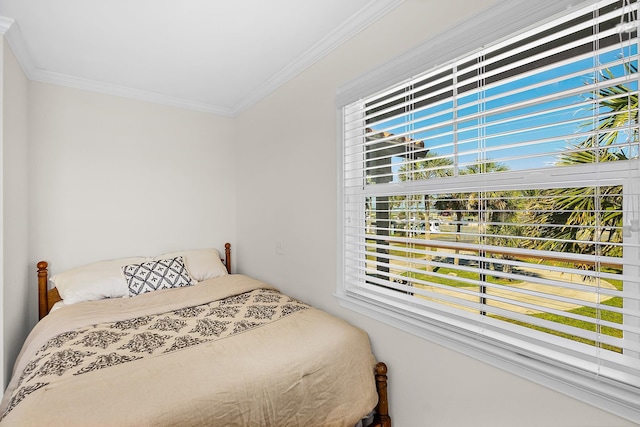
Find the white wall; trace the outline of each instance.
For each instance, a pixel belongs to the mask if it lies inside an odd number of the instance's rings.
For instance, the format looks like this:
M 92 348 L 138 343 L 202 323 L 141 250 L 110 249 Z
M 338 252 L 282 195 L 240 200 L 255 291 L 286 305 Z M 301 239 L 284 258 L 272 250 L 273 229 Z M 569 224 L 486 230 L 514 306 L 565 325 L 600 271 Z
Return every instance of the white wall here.
M 337 155 L 335 94 L 338 87 L 490 5 L 494 0 L 470 1 L 459 0 L 441 1 L 407 0 L 403 5 L 238 117 L 237 163 L 239 171 L 237 185 L 237 265 L 240 272 L 252 275 L 277 285 L 282 290 L 347 319 L 369 333 L 376 356 L 389 365 L 391 414 L 396 427 L 441 426 L 627 426 L 632 424 L 615 416 L 505 372 L 342 308 L 331 294 L 336 290 L 337 206 Z M 283 256 L 275 253 L 276 241 L 282 242 Z
M 53 272 L 98 260 L 135 255 L 156 255 L 166 251 L 213 246 L 222 250 L 225 241 L 235 241 L 235 145 L 235 131 L 233 119 L 42 83 L 30 82 L 30 121 L 31 179 L 29 191 L 31 208 L 30 260 L 33 266 L 40 259 L 49 261 Z
M 3 203 L 4 209 L 3 228 L 4 274 L 1 286 L 3 307 L 0 324 L 4 324 L 0 337 L 3 346 L 0 354 L 4 386 L 26 335 L 37 320 L 37 302 L 35 266 L 39 260 L 49 261 L 51 273 L 98 260 L 136 255 L 153 255 L 181 249 L 213 247 L 223 250 L 225 241 L 235 242 L 236 216 L 235 161 L 235 123 L 233 119 L 42 83 L 27 81 L 8 45 L 4 45 L 3 110 Z
M 28 308 L 34 304 L 30 297 L 36 295 L 36 290 L 28 287 L 30 280 L 28 268 L 28 90 L 28 82 L 11 49 L 2 37 L 2 77 L 0 81 L 2 85 L 2 123 L 0 127 L 2 134 L 2 195 L 1 199 L 2 213 L 2 263 L 0 269 L 2 275 L 1 298 L 2 314 L 0 338 L 2 345 L 0 384 L 4 387 L 9 378 L 13 362 L 30 327 L 28 323 Z

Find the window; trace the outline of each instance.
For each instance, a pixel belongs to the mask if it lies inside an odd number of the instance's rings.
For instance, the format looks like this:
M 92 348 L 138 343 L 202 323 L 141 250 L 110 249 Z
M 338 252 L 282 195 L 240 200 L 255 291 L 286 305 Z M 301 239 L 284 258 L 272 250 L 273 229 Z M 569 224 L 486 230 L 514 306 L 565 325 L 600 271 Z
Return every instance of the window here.
M 346 101 L 340 98 L 342 132 L 341 275 L 338 295 L 348 304 L 430 337 L 437 336 L 453 339 L 461 346 L 560 380 L 573 393 L 595 399 L 608 410 L 614 400 L 618 414 L 640 421 L 640 178 L 638 104 L 637 1 L 607 0 L 564 11 L 522 33 L 507 37 L 384 89 Z

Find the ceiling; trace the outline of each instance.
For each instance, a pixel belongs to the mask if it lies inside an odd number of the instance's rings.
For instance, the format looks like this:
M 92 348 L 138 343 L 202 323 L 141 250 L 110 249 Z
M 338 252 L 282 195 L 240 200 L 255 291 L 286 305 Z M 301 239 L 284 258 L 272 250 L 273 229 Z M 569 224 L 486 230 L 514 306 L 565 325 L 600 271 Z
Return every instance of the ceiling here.
M 364 28 L 400 4 L 403 0 L 88 0 L 0 0 L 0 34 L 4 34 L 29 79 L 106 93 L 218 114 L 233 116 L 252 105 Z

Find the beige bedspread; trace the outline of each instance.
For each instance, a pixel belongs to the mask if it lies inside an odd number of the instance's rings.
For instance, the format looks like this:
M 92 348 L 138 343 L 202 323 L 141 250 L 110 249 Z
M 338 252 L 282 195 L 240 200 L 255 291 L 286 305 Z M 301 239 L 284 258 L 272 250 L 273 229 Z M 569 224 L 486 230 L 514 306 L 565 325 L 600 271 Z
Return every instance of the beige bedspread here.
M 155 292 L 128 299 L 113 299 L 72 305 L 51 313 L 36 325 L 26 342 L 16 363 L 13 377 L 0 406 L 1 426 L 332 426 L 352 426 L 375 406 L 377 400 L 373 372 L 375 362 L 366 333 L 335 317 L 281 294 L 262 282 L 240 275 L 227 275 L 190 287 Z

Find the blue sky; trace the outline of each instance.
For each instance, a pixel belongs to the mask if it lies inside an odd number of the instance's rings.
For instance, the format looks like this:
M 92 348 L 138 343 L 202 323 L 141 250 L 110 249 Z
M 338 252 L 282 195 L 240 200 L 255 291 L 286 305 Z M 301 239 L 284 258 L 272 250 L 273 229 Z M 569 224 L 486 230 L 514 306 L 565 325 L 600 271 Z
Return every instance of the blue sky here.
M 557 153 L 563 150 L 570 144 L 578 142 L 581 138 L 576 138 L 575 133 L 592 128 L 593 107 L 582 105 L 590 96 L 586 88 L 594 79 L 595 73 L 593 59 L 585 59 L 542 72 L 470 95 L 457 98 L 459 119 L 457 132 L 459 161 L 462 165 L 475 163 L 479 155 L 478 147 L 482 144 L 487 151 L 483 155 L 487 158 L 507 165 L 511 170 L 552 167 Z M 415 132 L 411 137 L 425 142 L 425 146 L 438 155 L 453 156 L 453 125 L 449 124 L 427 131 Z M 414 114 L 414 129 L 451 121 L 453 99 Z M 616 77 L 625 75 L 625 68 L 619 63 L 622 54 L 637 56 L 637 44 L 622 49 L 618 46 L 600 55 L 600 64 L 613 72 Z M 577 88 L 581 93 L 501 113 L 492 113 L 492 109 L 508 107 L 521 102 Z M 405 133 L 410 128 L 406 124 L 412 117 L 407 116 L 374 125 L 374 129 L 384 129 L 395 134 Z M 478 125 L 482 119 L 474 118 L 465 121 L 463 117 L 477 114 L 481 108 L 486 112 L 483 138 L 479 138 Z M 560 80 L 539 87 L 507 96 L 499 95 L 556 78 Z M 624 84 L 633 90 L 638 91 L 637 77 Z M 399 157 L 393 160 L 395 173 L 403 159 Z M 535 141 L 546 140 L 546 142 L 526 145 L 527 141 Z M 555 108 L 559 110 L 531 116 L 537 112 L 547 111 Z M 481 105 L 477 104 L 481 96 L 487 101 Z M 514 144 L 523 144 L 515 148 L 506 146 Z M 514 119 L 522 115 L 530 116 L 522 119 Z M 566 79 L 561 76 L 577 74 Z M 633 62 L 637 69 L 637 58 Z M 491 100 L 497 94 L 498 98 Z

